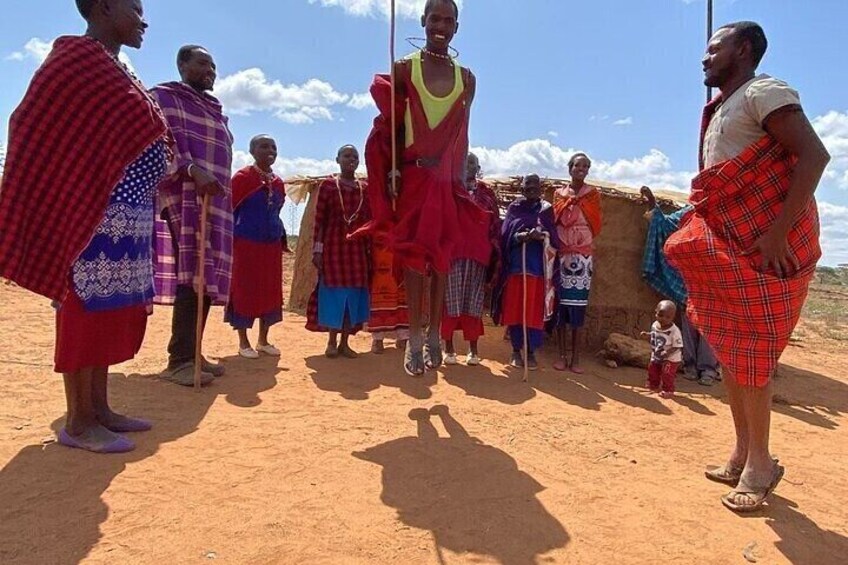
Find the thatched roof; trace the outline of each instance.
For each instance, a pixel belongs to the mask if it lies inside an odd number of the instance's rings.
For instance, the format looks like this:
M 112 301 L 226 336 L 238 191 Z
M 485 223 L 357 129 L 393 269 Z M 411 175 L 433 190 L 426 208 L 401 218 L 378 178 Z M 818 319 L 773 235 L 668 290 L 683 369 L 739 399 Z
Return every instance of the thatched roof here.
M 509 203 L 520 195 L 522 179 L 521 175 L 503 178 L 487 178 L 483 179 L 496 193 L 502 202 Z M 619 184 L 589 179 L 588 184 L 598 187 L 602 194 L 609 197 L 625 199 L 635 201 L 641 200 L 639 189 Z M 686 195 L 680 192 L 657 190 L 652 190 L 661 205 L 667 205 L 673 207 L 679 207 L 686 203 Z M 541 178 L 543 193 L 549 200 L 555 189 L 568 185 L 570 181 L 564 179 L 550 178 Z
M 522 176 L 496 177 L 483 179 L 495 192 L 504 208 L 520 195 Z M 288 197 L 296 204 L 301 203 L 320 181 L 324 180 L 327 176 L 296 176 L 285 179 Z M 589 183 L 599 188 L 602 194 L 609 197 L 637 201 L 641 199 L 639 189 L 619 184 L 590 179 Z M 660 205 L 677 208 L 686 203 L 686 195 L 680 192 L 657 190 L 653 191 Z M 549 200 L 554 190 L 568 184 L 568 180 L 553 178 L 542 178 L 542 185 L 543 192 Z M 364 174 L 360 176 L 361 180 L 365 178 Z

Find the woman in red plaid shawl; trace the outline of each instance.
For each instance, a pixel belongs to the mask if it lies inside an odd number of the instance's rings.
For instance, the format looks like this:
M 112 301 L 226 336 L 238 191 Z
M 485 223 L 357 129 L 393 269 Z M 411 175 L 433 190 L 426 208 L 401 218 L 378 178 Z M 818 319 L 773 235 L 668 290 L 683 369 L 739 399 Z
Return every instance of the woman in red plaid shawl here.
M 158 180 L 164 175 L 170 152 L 164 115 L 142 85 L 117 58 L 122 45 L 140 48 L 146 27 L 140 0 L 76 1 L 80 12 L 89 24 L 85 37 L 59 37 L 46 61 L 35 75 L 25 97 L 10 119 L 8 156 L 0 199 L 0 275 L 57 303 L 55 371 L 63 373 L 67 405 L 67 419 L 57 438 L 60 444 L 99 453 L 132 451 L 134 443 L 120 433 L 149 430 L 151 423 L 115 414 L 107 403 L 108 366 L 132 359 L 141 347 L 153 294 L 152 250 L 153 198 Z M 65 189 L 55 190 L 57 178 Z
M 364 185 L 355 175 L 359 162 L 359 153 L 353 145 L 346 145 L 339 149 L 336 160 L 340 167 L 340 175 L 323 181 L 317 190 L 313 238 L 313 263 L 318 271 L 318 283 L 310 298 L 307 315 L 307 330 L 330 333 L 325 355 L 331 359 L 340 356 L 354 359 L 358 355 L 348 344 L 349 336 L 358 332 L 368 320 L 370 315 L 369 292 L 370 257 L 368 240 L 363 238 L 351 239 L 349 235 L 369 220 L 369 208 Z
M 708 470 L 706 477 L 735 487 L 721 502 L 736 512 L 756 511 L 781 480 L 784 470 L 769 454 L 769 439 L 772 392 L 771 380 L 780 356 L 798 320 L 820 254 L 818 217 L 813 194 L 830 157 L 802 110 L 797 92 L 781 81 L 754 73 L 768 46 L 762 27 L 752 22 L 740 22 L 721 27 L 711 39 L 703 62 L 706 86 L 720 88 L 721 94 L 707 106 L 704 116 L 701 149 L 701 173 L 693 180 L 690 200 L 694 209 L 683 218 L 680 230 L 670 237 L 664 249 L 669 261 L 682 275 L 689 293 L 687 309 L 691 321 L 713 347 L 725 371 L 730 405 L 736 430 L 736 444 L 725 466 Z

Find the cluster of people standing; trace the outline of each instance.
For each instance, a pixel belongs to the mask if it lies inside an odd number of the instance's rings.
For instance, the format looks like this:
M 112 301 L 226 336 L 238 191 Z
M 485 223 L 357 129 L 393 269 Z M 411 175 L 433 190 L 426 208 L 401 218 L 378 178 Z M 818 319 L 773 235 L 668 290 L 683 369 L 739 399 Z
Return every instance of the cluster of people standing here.
M 280 216 L 286 188 L 271 168 L 278 153 L 274 139 L 261 134 L 250 141 L 254 163 L 231 176 L 233 138 L 220 102 L 211 94 L 217 77 L 214 57 L 200 45 L 185 45 L 176 56 L 181 79 L 147 89 L 117 57 L 123 45 L 140 49 L 147 26 L 141 0 L 75 0 L 88 27 L 85 35 L 60 37 L 11 118 L 6 166 L 0 192 L 0 275 L 56 303 L 55 370 L 64 376 L 68 418 L 57 439 L 63 445 L 101 453 L 125 452 L 135 448 L 127 433 L 150 430 L 151 422 L 114 413 L 107 398 L 108 366 L 131 359 L 140 350 L 153 300 L 174 306 L 165 379 L 183 385 L 194 384 L 196 347 L 212 305 L 225 306 L 226 320 L 238 331 L 241 356 L 280 355 L 268 338 L 268 328 L 282 319 L 282 258 L 287 239 Z M 458 29 L 459 9 L 453 0 L 426 0 L 421 22 L 427 42 L 415 54 L 395 63 L 392 75 L 377 75 L 370 90 L 379 112 L 364 149 L 368 181 L 358 180 L 359 152 L 350 144 L 338 150 L 339 173 L 322 182 L 317 192 L 313 261 L 320 275 L 307 313 L 309 329 L 328 332 L 327 357 L 355 357 L 348 338 L 366 324 L 373 335 L 372 352 L 383 353 L 385 339 L 395 337 L 403 350 L 403 370 L 413 377 L 459 360 L 453 338 L 460 329 L 470 346 L 465 363 L 478 364 L 485 296 L 491 286 L 493 319 L 506 327 L 515 366 L 533 369 L 545 329 L 559 328 L 557 369 L 582 373 L 579 346 L 593 274 L 593 242 L 602 228 L 599 191 L 585 181 L 592 162 L 579 153 L 569 161 L 570 184 L 558 189 L 551 204 L 543 199 L 539 175 L 523 176 L 522 193 L 501 218 L 494 195 L 478 178 L 480 165 L 468 148 L 468 126 L 477 78 L 450 55 L 450 44 Z M 721 362 L 737 436 L 725 465 L 707 470 L 707 478 L 732 486 L 722 504 L 739 513 L 758 509 L 780 481 L 785 470 L 769 453 L 771 382 L 777 362 L 799 317 L 820 252 L 814 191 L 830 157 L 801 109 L 799 94 L 783 82 L 755 72 L 768 46 L 763 29 L 751 21 L 722 26 L 710 40 L 703 61 L 706 85 L 720 90 L 703 115 L 699 173 L 692 183 L 691 206 L 676 215 L 663 214 L 646 188 L 644 196 L 654 210 L 643 271 L 648 281 L 671 301 L 659 305 L 650 338 L 655 346 L 648 386 L 668 394 L 682 339 L 673 324 L 675 308 L 684 306 L 694 350 L 705 355 L 696 378 L 708 381 L 718 376 L 709 351 Z M 207 384 L 224 373 L 224 367 L 201 358 L 201 381 Z M 259 321 L 259 337 L 253 346 L 246 331 Z

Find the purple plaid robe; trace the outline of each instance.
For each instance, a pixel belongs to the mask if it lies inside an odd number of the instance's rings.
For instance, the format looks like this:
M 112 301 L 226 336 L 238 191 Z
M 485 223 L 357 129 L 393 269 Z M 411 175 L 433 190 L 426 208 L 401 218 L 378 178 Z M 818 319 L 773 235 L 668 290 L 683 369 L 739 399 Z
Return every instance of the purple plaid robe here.
M 201 199 L 197 196 L 194 182 L 186 174 L 187 165 L 191 163 L 213 174 L 225 189 L 225 194 L 210 198 L 208 234 L 206 244 L 205 267 L 205 292 L 217 306 L 226 304 L 229 295 L 232 267 L 233 212 L 232 207 L 231 174 L 233 137 L 227 125 L 228 121 L 218 100 L 209 94 L 202 94 L 182 82 L 171 82 L 154 87 L 151 92 L 161 107 L 175 141 L 174 159 L 166 177 L 158 187 L 156 233 L 154 251 L 156 303 L 173 304 L 177 285 L 190 285 L 197 289 L 198 243 L 200 232 Z M 170 219 L 170 226 L 161 218 L 163 213 Z

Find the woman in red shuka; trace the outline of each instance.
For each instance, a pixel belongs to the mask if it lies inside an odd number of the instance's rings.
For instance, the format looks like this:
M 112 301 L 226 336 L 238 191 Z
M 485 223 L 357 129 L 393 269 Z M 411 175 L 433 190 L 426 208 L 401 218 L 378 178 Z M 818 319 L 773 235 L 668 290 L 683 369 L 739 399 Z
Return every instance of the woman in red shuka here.
M 271 168 L 277 157 L 277 147 L 274 139 L 266 135 L 258 135 L 250 141 L 250 152 L 256 163 L 237 171 L 232 181 L 234 225 L 232 283 L 225 318 L 239 333 L 239 353 L 242 357 L 254 359 L 261 353 L 278 357 L 281 351 L 267 341 L 269 328 L 282 320 L 282 253 L 287 251 L 286 234 L 280 215 L 285 199 L 285 185 Z M 257 318 L 259 322 L 259 333 L 256 349 L 251 346 L 247 333 Z

